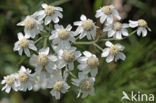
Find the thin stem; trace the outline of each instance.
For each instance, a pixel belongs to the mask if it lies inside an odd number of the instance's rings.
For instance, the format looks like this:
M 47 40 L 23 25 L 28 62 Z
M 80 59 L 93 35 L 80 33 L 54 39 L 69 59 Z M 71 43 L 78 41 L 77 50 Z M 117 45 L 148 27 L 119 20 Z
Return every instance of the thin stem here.
M 121 39 L 116 39 L 112 38 L 108 39 L 102 39 L 99 41 L 106 41 L 110 40 L 108 41 L 119 40 L 117 41 L 122 40 L 123 40 L 131 36 L 136 33 L 137 30 L 136 30 L 132 32 L 128 35 L 129 36 L 124 37 Z
M 43 47 L 46 48 L 47 44 L 47 38 L 44 38 L 44 42 Z
M 73 78 L 77 78 L 71 71 L 70 72 L 67 66 L 66 65 L 66 70 Z
M 42 39 L 44 38 L 42 37 L 38 38 L 34 43 L 36 44 L 37 43 Z
M 92 44 L 100 50 L 103 51 L 103 48 L 102 48 L 98 45 L 95 43 Z

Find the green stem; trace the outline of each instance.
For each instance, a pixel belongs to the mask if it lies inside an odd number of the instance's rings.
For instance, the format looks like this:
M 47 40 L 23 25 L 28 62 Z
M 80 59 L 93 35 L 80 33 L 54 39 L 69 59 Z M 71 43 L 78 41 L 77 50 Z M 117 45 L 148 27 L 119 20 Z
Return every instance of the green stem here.
M 44 42 L 43 47 L 46 48 L 47 44 L 47 38 L 44 38 Z
M 42 37 L 38 38 L 34 43 L 36 44 L 42 39 L 44 38 Z
M 122 40 L 123 40 L 131 36 L 136 33 L 137 30 L 134 31 L 129 34 L 129 36 L 124 37 L 121 39 L 116 39 L 112 38 L 108 39 L 102 39 L 99 41 L 106 41 L 110 40 L 108 41 L 119 40 L 117 41 Z
M 102 48 L 98 45 L 95 43 L 92 44 L 100 50 L 103 51 L 103 48 Z
M 71 71 L 70 72 L 67 66 L 66 65 L 66 70 L 73 78 L 77 78 Z

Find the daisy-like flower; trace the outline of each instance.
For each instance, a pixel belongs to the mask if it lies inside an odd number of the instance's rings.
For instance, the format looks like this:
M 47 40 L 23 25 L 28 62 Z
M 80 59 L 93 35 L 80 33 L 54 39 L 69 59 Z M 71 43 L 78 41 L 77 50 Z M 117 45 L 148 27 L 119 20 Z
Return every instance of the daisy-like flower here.
M 29 61 L 31 65 L 35 67 L 35 71 L 38 72 L 40 73 L 38 74 L 42 77 L 40 78 L 46 78 L 46 76 L 48 73 L 52 73 L 54 69 L 55 71 L 57 68 L 55 62 L 57 61 L 57 57 L 53 55 L 49 55 L 49 47 L 46 48 L 44 48 L 40 49 L 38 54 L 40 54 L 38 56 L 34 54 L 32 56 L 30 59 L 30 61 Z
M 43 26 L 41 25 L 42 23 L 42 21 L 38 21 L 36 18 L 36 17 L 37 16 L 35 12 L 33 15 L 30 15 L 26 17 L 23 21 L 17 24 L 17 26 L 24 26 L 24 31 L 26 35 L 30 35 L 31 38 L 35 38 L 36 35 L 40 33 L 40 31 L 44 30 L 43 29 Z
M 38 19 L 41 20 L 43 20 L 45 17 L 45 22 L 44 20 L 45 25 L 48 25 L 52 20 L 54 23 L 58 23 L 59 22 L 59 18 L 63 18 L 63 16 L 61 12 L 64 10 L 60 7 L 56 7 L 48 5 L 44 3 L 41 5 L 44 10 L 41 10 L 35 13 L 38 15 Z
M 16 74 L 10 74 L 12 75 L 4 76 L 4 78 L 1 83 L 1 84 L 5 84 L 6 85 L 2 88 L 2 92 L 4 89 L 6 93 L 9 93 L 11 89 L 11 88 L 16 91 L 18 91 L 16 81 Z
M 127 28 L 130 26 L 127 24 L 122 24 L 119 22 L 115 22 L 111 24 L 106 24 L 107 28 L 106 26 L 103 30 L 105 33 L 107 30 L 108 34 L 107 33 L 108 37 L 112 37 L 116 39 L 122 39 L 122 34 L 124 36 L 128 36 L 128 33 Z
M 29 69 L 27 69 L 23 66 L 22 65 L 18 73 L 17 79 L 17 83 L 18 89 L 22 91 L 26 91 L 28 88 L 28 90 L 32 90 L 33 86 L 35 80 L 33 75 L 31 74 L 31 70 Z
M 56 99 L 60 99 L 61 92 L 62 93 L 66 93 L 70 87 L 62 77 L 63 76 L 59 76 L 56 78 L 51 78 L 48 83 L 47 87 L 49 88 L 53 88 L 52 89 L 50 92 L 50 93 L 53 97 L 54 95 Z
M 142 33 L 142 37 L 145 37 L 147 34 L 147 28 L 150 32 L 151 30 L 148 26 L 147 22 L 145 20 L 141 19 L 137 21 L 135 21 L 129 20 L 129 26 L 133 28 L 138 27 L 137 31 L 137 35 L 140 36 Z
M 103 21 L 107 21 L 108 24 L 109 22 L 109 24 L 113 23 L 113 15 L 119 20 L 122 18 L 120 17 L 118 12 L 113 5 L 108 5 L 106 6 L 105 6 L 96 11 L 96 15 L 95 16 L 96 18 L 100 18 L 100 22 L 103 23 L 105 22 Z
M 47 88 L 48 80 L 50 78 L 43 77 L 43 78 L 39 76 L 41 75 L 36 74 L 35 77 L 35 83 L 33 87 L 34 92 L 35 91 L 38 91 L 40 89 L 46 89 Z M 37 73 L 38 73 L 38 72 L 37 71 Z
M 90 71 L 91 75 L 91 76 L 95 77 L 96 76 L 98 72 L 98 68 L 97 67 L 99 64 L 99 60 L 96 56 L 96 55 L 93 54 L 88 51 L 85 51 L 83 52 L 84 56 L 79 58 L 78 61 L 80 64 L 79 63 L 78 68 L 81 72 L 82 70 L 84 74 L 88 74 Z
M 60 69 L 66 66 L 68 66 L 69 71 L 70 70 L 73 70 L 74 68 L 74 61 L 78 59 L 81 55 L 81 52 L 80 51 L 76 51 L 76 48 L 74 47 L 70 47 L 72 48 L 64 49 L 65 50 L 61 49 L 57 52 L 58 54 L 58 68 Z
M 109 41 L 108 40 L 105 44 L 108 48 L 103 49 L 103 51 L 101 55 L 101 57 L 107 57 L 106 60 L 107 63 L 112 62 L 114 59 L 115 61 L 115 62 L 120 59 L 123 60 L 125 60 L 126 57 L 125 54 L 121 53 L 123 52 L 120 52 L 124 50 L 124 46 L 123 46 L 120 44 L 114 44 L 116 45 L 113 44 Z
M 81 21 L 74 22 L 74 25 L 78 26 L 78 27 L 75 32 L 75 36 L 79 35 L 79 39 L 81 39 L 85 37 L 86 35 L 88 40 L 92 40 L 95 39 L 96 34 L 96 30 L 97 26 L 95 24 L 91 19 L 87 19 L 85 15 L 81 15 L 80 19 Z
M 16 42 L 14 46 L 14 51 L 18 51 L 20 56 L 21 54 L 22 56 L 23 50 L 25 54 L 29 57 L 30 57 L 30 53 L 29 49 L 36 51 L 37 51 L 37 50 L 36 46 L 35 46 L 33 41 L 28 39 L 31 37 L 29 35 L 25 35 L 25 37 L 22 33 L 18 33 L 18 37 L 19 41 Z
M 81 93 L 82 93 L 81 99 L 82 98 L 84 98 L 89 95 L 94 96 L 94 89 L 93 84 L 94 86 L 95 78 L 93 77 L 89 77 L 86 75 L 79 73 L 78 75 L 79 79 L 72 79 L 72 84 L 78 87 L 79 87 L 79 92 L 77 98 L 80 97 Z
M 56 45 L 60 48 L 66 48 L 70 47 L 70 42 L 74 42 L 75 40 L 74 35 L 75 34 L 71 31 L 72 27 L 73 26 L 69 25 L 65 28 L 61 25 L 56 24 L 54 27 L 56 29 L 52 31 L 51 34 L 52 34 L 49 38 L 51 41 L 52 39 L 52 44 L 55 45 Z

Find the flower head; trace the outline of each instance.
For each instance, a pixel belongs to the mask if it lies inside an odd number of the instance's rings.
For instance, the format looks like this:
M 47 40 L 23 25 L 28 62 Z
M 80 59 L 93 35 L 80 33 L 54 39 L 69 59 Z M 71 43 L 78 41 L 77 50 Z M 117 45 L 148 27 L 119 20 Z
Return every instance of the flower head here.
M 31 75 L 31 70 L 27 69 L 23 66 L 22 65 L 18 73 L 17 77 L 17 81 L 18 89 L 22 91 L 26 91 L 27 89 L 30 90 L 33 88 L 34 80 L 34 78 L 32 74 Z
M 108 37 L 112 37 L 116 39 L 122 39 L 122 34 L 124 36 L 128 36 L 128 33 L 127 28 L 130 26 L 127 24 L 122 24 L 119 22 L 115 22 L 111 24 L 106 24 L 106 26 L 103 30 L 105 33 L 107 30 L 108 34 L 107 32 Z
M 54 27 L 55 27 L 55 31 L 54 29 L 51 33 L 52 34 L 49 38 L 51 41 L 52 39 L 52 44 L 55 45 L 57 45 L 59 48 L 64 49 L 65 49 L 71 46 L 70 42 L 74 42 L 75 40 L 73 32 L 71 31 L 72 27 L 73 26 L 69 25 L 65 28 L 61 25 L 56 24 Z
M 99 60 L 96 56 L 96 55 L 93 54 L 88 51 L 85 51 L 83 52 L 84 56 L 79 58 L 78 61 L 80 64 L 78 65 L 78 69 L 84 73 L 84 74 L 88 74 L 90 71 L 91 75 L 91 76 L 95 77 L 96 76 L 98 72 L 98 68 L 97 68 L 99 64 Z
M 41 10 L 35 13 L 38 15 L 38 19 L 41 20 L 43 20 L 45 18 L 44 22 L 46 26 L 47 25 L 50 24 L 51 21 L 55 22 L 53 23 L 58 23 L 59 22 L 59 18 L 63 18 L 63 16 L 61 12 L 64 10 L 62 8 L 49 5 L 48 5 L 44 3 L 41 5 L 44 10 Z
M 2 88 L 2 92 L 4 89 L 6 93 L 9 93 L 11 89 L 11 88 L 16 91 L 19 89 L 17 89 L 16 80 L 16 74 L 10 74 L 12 75 L 5 76 L 1 83 L 1 84 L 5 84 L 6 85 Z
M 122 18 L 120 17 L 118 12 L 113 5 L 108 5 L 106 6 L 105 6 L 96 11 L 96 18 L 100 18 L 100 22 L 103 23 L 105 22 L 103 21 L 108 21 L 106 22 L 110 24 L 113 23 L 113 15 L 119 20 Z
M 107 63 L 111 62 L 115 59 L 116 62 L 118 59 L 125 60 L 126 57 L 125 54 L 121 53 L 123 52 L 120 52 L 124 50 L 124 46 L 123 46 L 119 44 L 114 44 L 116 45 L 113 44 L 109 41 L 108 40 L 105 44 L 108 48 L 103 49 L 103 54 L 102 52 L 101 57 L 107 57 L 106 60 Z
M 141 19 L 136 21 L 129 20 L 129 26 L 133 28 L 138 27 L 137 30 L 137 34 L 139 37 L 142 33 L 142 35 L 144 38 L 147 34 L 147 28 L 150 32 L 151 30 L 148 26 L 147 22 L 145 20 Z
M 16 25 L 19 26 L 24 26 L 24 30 L 25 34 L 30 36 L 31 38 L 35 38 L 36 35 L 40 33 L 40 31 L 44 30 L 43 29 L 43 26 L 41 25 L 42 21 L 38 21 L 36 18 L 36 13 L 35 13 L 32 15 L 28 16 L 21 22 Z
M 93 85 L 94 85 L 95 78 L 91 77 L 89 77 L 86 75 L 79 73 L 78 77 L 79 75 L 79 79 L 72 79 L 72 84 L 78 87 L 79 87 L 79 92 L 77 97 L 81 97 L 80 96 L 82 92 L 82 98 L 84 98 L 89 95 L 93 96 L 94 94 L 94 89 Z
M 60 93 L 66 93 L 70 87 L 62 77 L 63 76 L 59 76 L 55 78 L 51 78 L 48 83 L 48 88 L 52 88 L 52 90 L 50 92 L 53 97 L 54 95 L 56 99 L 60 99 Z
M 96 27 L 94 22 L 90 19 L 87 19 L 85 15 L 81 15 L 80 19 L 82 20 L 80 21 L 74 22 L 74 25 L 78 26 L 77 30 L 76 31 L 76 35 L 75 33 L 76 37 L 79 33 L 80 34 L 79 39 L 81 39 L 85 37 L 86 35 L 88 40 L 92 40 L 95 39 L 96 33 L 96 28 L 98 27 Z
M 47 72 L 52 73 L 54 69 L 55 71 L 57 67 L 56 68 L 56 63 L 55 62 L 57 61 L 57 57 L 53 55 L 49 55 L 49 47 L 45 48 L 40 49 L 38 55 L 33 54 L 35 55 L 31 55 L 33 56 L 29 59 L 31 60 L 29 61 L 31 65 L 32 65 L 36 68 L 35 71 L 40 72 Z
M 63 49 L 58 50 L 57 54 L 58 52 L 58 68 L 60 69 L 66 66 L 68 66 L 69 70 L 73 70 L 74 68 L 74 61 L 78 59 L 81 55 L 81 52 L 80 51 L 76 51 L 76 48 L 74 47 L 69 47 L 71 48 Z
M 25 35 L 25 37 L 22 33 L 18 33 L 18 37 L 19 41 L 16 42 L 14 46 L 14 51 L 18 51 L 20 56 L 21 54 L 22 56 L 23 50 L 25 54 L 29 57 L 30 57 L 30 53 L 29 49 L 36 51 L 37 51 L 37 50 L 36 46 L 35 46 L 33 41 L 28 39 L 31 37 L 29 35 Z

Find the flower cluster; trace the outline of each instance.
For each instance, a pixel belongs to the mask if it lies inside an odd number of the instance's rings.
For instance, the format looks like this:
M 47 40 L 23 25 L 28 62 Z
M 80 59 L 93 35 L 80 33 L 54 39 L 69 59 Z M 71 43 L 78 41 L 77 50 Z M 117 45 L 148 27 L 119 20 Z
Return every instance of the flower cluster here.
M 121 40 L 133 34 L 137 31 L 138 36 L 142 35 L 144 38 L 147 34 L 147 30 L 151 31 L 148 26 L 146 21 L 142 19 L 135 21 L 129 21 L 129 23 L 121 23 L 121 18 L 118 12 L 113 5 L 108 5 L 103 7 L 96 11 L 95 17 L 100 19 L 100 23 L 104 25 L 102 32 L 106 32 L 108 36 L 108 39 L 104 39 L 100 36 L 96 38 L 97 30 L 98 26 L 96 26 L 95 22 L 84 15 L 81 15 L 80 20 L 73 23 L 78 28 L 74 31 L 72 31 L 72 27 L 70 24 L 65 27 L 59 24 L 60 18 L 64 18 L 61 12 L 64 10 L 62 8 L 49 5 L 45 4 L 40 5 L 42 6 L 43 10 L 38 11 L 33 14 L 28 16 L 21 22 L 16 25 L 19 26 L 24 26 L 24 33 L 21 32 L 17 34 L 19 40 L 15 43 L 14 47 L 14 51 L 18 51 L 19 55 L 22 56 L 24 50 L 25 55 L 29 58 L 29 63 L 36 69 L 32 73 L 30 69 L 26 69 L 23 65 L 18 72 L 4 77 L 1 83 L 5 85 L 2 89 L 9 93 L 11 89 L 18 91 L 23 91 L 32 90 L 36 91 L 40 89 L 51 88 L 50 94 L 56 98 L 56 99 L 60 99 L 62 94 L 66 93 L 72 86 L 76 86 L 78 93 L 77 97 L 81 97 L 84 98 L 89 95 L 94 96 L 94 83 L 96 79 L 98 72 L 98 68 L 100 61 L 96 55 L 88 51 L 79 51 L 76 47 L 76 45 L 85 44 L 89 45 L 93 44 L 97 49 L 101 50 L 101 57 L 106 57 L 106 62 L 109 63 L 115 61 L 116 63 L 119 59 L 123 60 L 127 59 L 124 53 L 122 53 L 125 47 L 118 43 L 114 44 L 106 40 Z M 104 49 L 98 45 L 98 41 L 104 41 L 106 46 Z M 133 28 L 138 27 L 132 34 L 127 32 L 129 27 Z M 79 42 L 76 40 L 80 40 L 86 37 L 90 42 Z M 69 76 L 73 76 L 71 80 L 73 85 L 69 85 L 68 82 L 70 82 Z M 78 70 L 78 78 L 73 72 L 74 70 Z M 43 48 L 41 45 L 37 45 L 38 42 L 43 42 Z M 115 21 L 113 17 L 115 17 L 117 21 Z

